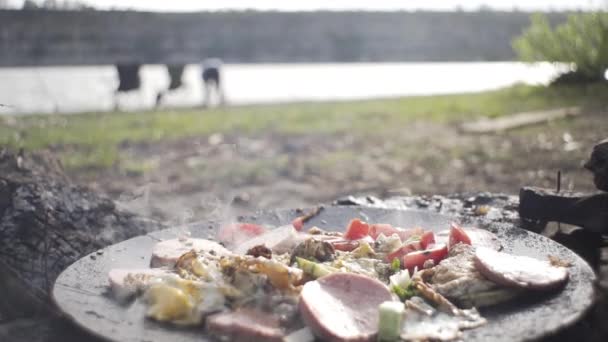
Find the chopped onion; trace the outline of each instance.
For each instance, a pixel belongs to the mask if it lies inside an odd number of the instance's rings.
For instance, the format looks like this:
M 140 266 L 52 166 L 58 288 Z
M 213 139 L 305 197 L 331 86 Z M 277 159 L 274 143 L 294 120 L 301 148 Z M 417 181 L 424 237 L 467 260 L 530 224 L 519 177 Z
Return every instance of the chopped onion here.
M 408 285 L 411 280 L 408 270 L 402 270 L 389 277 L 390 287 L 394 286 L 405 287 Z

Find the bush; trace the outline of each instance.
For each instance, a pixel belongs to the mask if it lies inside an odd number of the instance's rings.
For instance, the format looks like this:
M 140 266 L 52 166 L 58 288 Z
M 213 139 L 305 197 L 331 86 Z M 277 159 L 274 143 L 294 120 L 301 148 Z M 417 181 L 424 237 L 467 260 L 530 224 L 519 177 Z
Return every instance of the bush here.
M 578 13 L 570 15 L 565 23 L 552 28 L 546 16 L 542 14 L 536 14 L 531 17 L 531 26 L 526 29 L 521 36 L 513 40 L 513 47 L 522 61 L 530 62 L 547 61 L 557 63 L 572 63 L 576 70 L 568 76 L 569 80 L 579 79 L 583 82 L 605 80 L 604 74 L 608 68 L 608 13 L 603 12 L 595 13 Z

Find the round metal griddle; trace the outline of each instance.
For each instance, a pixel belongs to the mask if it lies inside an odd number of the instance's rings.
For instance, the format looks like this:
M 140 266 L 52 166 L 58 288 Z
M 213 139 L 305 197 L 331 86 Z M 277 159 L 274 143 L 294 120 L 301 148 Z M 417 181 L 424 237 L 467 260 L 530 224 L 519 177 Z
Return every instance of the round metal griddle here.
M 67 317 L 86 330 L 109 341 L 140 342 L 196 342 L 212 340 L 205 333 L 203 328 L 179 328 L 145 319 L 143 306 L 136 301 L 127 305 L 118 304 L 107 292 L 107 274 L 111 268 L 148 268 L 152 246 L 163 239 L 175 238 L 178 234 L 178 229 L 168 229 L 125 241 L 86 256 L 69 267 L 58 277 L 53 290 L 54 301 Z M 488 324 L 479 328 L 465 331 L 464 336 L 465 341 L 518 341 L 536 339 L 555 332 L 575 322 L 592 305 L 594 273 L 588 264 L 573 252 L 552 240 L 509 224 L 493 224 L 479 227 L 492 231 L 500 238 L 507 252 L 544 259 L 549 255 L 571 262 L 569 281 L 563 290 L 551 293 L 543 293 L 524 300 L 519 299 L 507 304 L 480 310 L 488 320 Z M 329 229 L 343 229 L 352 218 L 359 217 L 373 223 L 389 223 L 403 227 L 419 226 L 436 231 L 448 229 L 449 218 L 432 212 L 393 210 L 356 207 L 328 207 L 307 223 L 307 227 L 314 226 Z M 242 221 L 276 225 L 286 224 L 299 215 L 294 209 L 280 211 L 264 212 L 248 217 L 243 217 Z M 193 237 L 208 238 L 214 234 L 219 222 L 209 222 L 188 227 Z

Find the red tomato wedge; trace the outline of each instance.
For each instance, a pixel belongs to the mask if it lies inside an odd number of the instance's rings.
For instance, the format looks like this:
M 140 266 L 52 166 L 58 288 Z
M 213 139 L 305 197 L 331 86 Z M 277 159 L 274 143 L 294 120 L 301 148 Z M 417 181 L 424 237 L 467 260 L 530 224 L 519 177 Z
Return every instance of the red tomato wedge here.
M 464 230 L 464 229 L 459 226 L 459 225 L 455 223 L 451 223 L 450 234 L 449 232 L 448 248 L 450 248 L 458 243 L 462 243 L 466 244 L 471 245 L 471 240 L 470 238 Z
M 361 239 L 369 235 L 370 226 L 366 223 L 357 218 L 351 220 L 347 227 L 346 231 L 343 237 L 348 240 L 356 240 Z
M 391 225 L 389 224 L 384 224 L 380 223 L 382 224 L 373 224 L 369 225 L 369 234 L 375 241 L 379 235 L 383 234 L 388 237 L 395 233 L 398 233 L 398 230 Z
M 420 242 L 419 241 L 416 241 L 409 243 L 402 246 L 396 250 L 390 253 L 386 256 L 386 259 L 389 263 L 393 261 L 393 259 L 397 258 L 401 258 L 406 255 L 412 252 L 421 250 L 423 249 Z
M 435 236 L 433 232 L 431 231 L 427 231 L 421 235 L 420 243 L 422 247 L 422 249 L 425 249 L 430 245 L 435 243 Z
M 301 231 L 303 227 L 304 223 L 304 218 L 305 217 L 301 216 L 294 219 L 291 224 L 295 229 L 297 231 Z
M 408 269 L 411 275 L 416 267 L 422 271 L 424 263 L 428 260 L 433 260 L 434 264 L 436 265 L 447 256 L 448 252 L 448 247 L 444 244 L 438 244 L 440 245 L 435 245 L 425 250 L 412 252 L 404 256 L 401 264 L 403 268 Z
M 398 230 L 398 234 L 402 241 L 404 242 L 411 238 L 412 237 L 416 236 L 420 237 L 421 236 L 425 233 L 424 229 L 423 229 L 419 227 L 414 227 L 416 228 L 411 228 L 407 229 L 397 228 Z
M 242 232 L 252 235 L 260 235 L 266 232 L 266 228 L 262 226 L 256 224 L 250 223 L 239 223 L 235 225 L 237 225 L 239 230 Z
M 233 223 L 221 227 L 218 233 L 217 237 L 218 241 L 228 244 L 238 244 L 251 238 L 262 234 L 268 231 L 264 227 L 256 224 L 250 223 Z
M 424 233 L 423 229 L 418 227 L 416 228 L 406 229 L 395 227 L 389 224 L 379 224 L 369 224 L 369 234 L 375 241 L 379 235 L 382 234 L 388 237 L 396 233 L 400 238 L 402 242 L 404 242 L 413 236 L 420 236 Z
M 401 239 L 401 241 L 406 241 L 413 236 L 422 236 L 423 233 L 424 235 L 424 229 L 420 228 L 421 227 L 417 227 L 415 228 L 403 229 L 399 229 L 399 236 Z

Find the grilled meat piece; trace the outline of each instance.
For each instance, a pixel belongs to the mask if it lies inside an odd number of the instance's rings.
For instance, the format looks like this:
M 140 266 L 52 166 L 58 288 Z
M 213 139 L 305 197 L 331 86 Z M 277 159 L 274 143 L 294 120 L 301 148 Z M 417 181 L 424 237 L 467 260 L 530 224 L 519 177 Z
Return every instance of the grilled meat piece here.
M 262 257 L 267 259 L 271 259 L 272 255 L 272 251 L 264 245 L 258 245 L 251 248 L 247 251 L 246 255 L 250 255 L 254 257 Z
M 464 307 L 493 305 L 510 299 L 520 293 L 517 290 L 504 288 L 489 280 L 480 273 L 477 269 L 474 261 L 475 257 L 475 248 L 469 245 L 463 244 L 457 244 L 450 249 L 448 257 L 442 261 L 432 269 L 432 275 L 428 281 L 437 292 L 449 299 Z
M 295 257 L 300 257 L 309 260 L 315 260 L 321 262 L 330 261 L 334 259 L 335 251 L 334 246 L 330 242 L 326 241 L 318 240 L 313 238 L 309 238 L 296 246 L 291 255 L 290 263 L 295 262 Z

